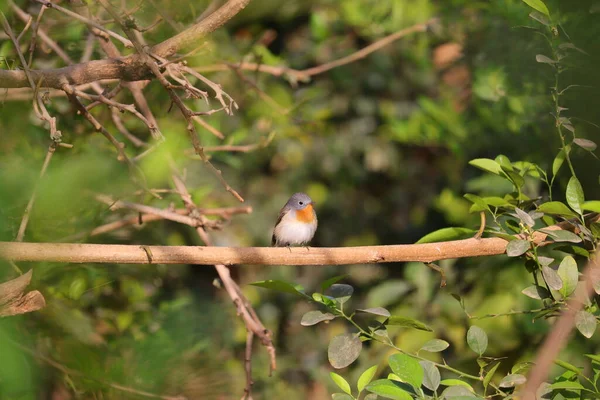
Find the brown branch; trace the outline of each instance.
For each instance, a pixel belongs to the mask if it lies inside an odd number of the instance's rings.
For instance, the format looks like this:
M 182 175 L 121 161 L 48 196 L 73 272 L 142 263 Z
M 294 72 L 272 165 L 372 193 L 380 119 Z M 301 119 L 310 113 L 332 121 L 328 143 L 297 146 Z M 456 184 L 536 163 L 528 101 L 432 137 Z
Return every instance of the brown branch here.
M 311 77 L 341 66 L 357 61 L 366 57 L 370 54 L 388 45 L 401 38 L 416 32 L 425 32 L 431 26 L 439 21 L 437 18 L 433 18 L 426 22 L 414 25 L 391 34 L 349 55 L 336 60 L 331 61 L 321 65 L 301 70 L 294 69 L 282 66 L 273 66 L 255 63 L 242 63 L 240 64 L 226 63 L 193 68 L 200 72 L 209 72 L 226 71 L 231 69 L 263 72 L 278 77 L 285 75 L 289 76 L 295 81 L 306 81 Z
M 350 264 L 404 262 L 414 261 L 428 263 L 445 259 L 463 258 L 504 254 L 508 241 L 500 238 L 489 238 L 479 239 L 471 238 L 462 240 L 421 244 L 325 248 L 305 247 L 292 248 L 240 247 L 148 246 L 154 256 L 153 263 L 210 265 L 217 264 L 231 265 L 240 264 L 269 265 L 345 265 Z M 83 263 L 88 262 L 107 263 L 148 264 L 145 252 L 135 245 L 69 244 L 65 243 L 28 243 L 0 242 L 0 257 L 17 261 L 42 261 Z M 537 231 L 535 241 L 540 247 L 551 242 L 544 242 L 547 235 Z
M 0 283 L 0 317 L 22 314 L 38 310 L 46 306 L 45 300 L 42 294 L 36 290 L 26 293 L 25 291 L 31 280 L 33 270 L 29 270 L 28 272 L 14 279 L 7 282 Z
M 600 264 L 596 256 L 588 263 L 583 273 L 583 285 L 579 286 L 573 297 L 569 300 L 565 309 L 554 325 L 550 333 L 546 338 L 537 353 L 534 365 L 530 372 L 525 386 L 520 394 L 520 398 L 524 400 L 537 400 L 536 392 L 540 386 L 546 379 L 555 360 L 566 343 L 575 325 L 575 319 L 578 312 L 581 311 L 586 303 L 586 299 L 590 298 L 594 292 L 594 283 L 600 281 Z

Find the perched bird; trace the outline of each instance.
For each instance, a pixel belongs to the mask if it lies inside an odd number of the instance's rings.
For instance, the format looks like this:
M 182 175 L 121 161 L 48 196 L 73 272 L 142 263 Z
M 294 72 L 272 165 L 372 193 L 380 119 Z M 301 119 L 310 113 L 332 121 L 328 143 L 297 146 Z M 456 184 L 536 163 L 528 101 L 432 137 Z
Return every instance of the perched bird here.
M 306 193 L 294 193 L 281 210 L 272 235 L 272 246 L 280 246 L 303 245 L 307 244 L 313 237 L 316 231 L 318 222 L 312 199 Z

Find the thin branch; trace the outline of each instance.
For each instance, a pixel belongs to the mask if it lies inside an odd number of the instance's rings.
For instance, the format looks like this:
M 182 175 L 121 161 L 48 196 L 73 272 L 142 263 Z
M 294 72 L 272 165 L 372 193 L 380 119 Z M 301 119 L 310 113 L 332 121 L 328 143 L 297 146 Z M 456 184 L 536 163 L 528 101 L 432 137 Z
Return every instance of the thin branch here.
M 49 1 L 47 0 L 35 0 L 39 3 L 49 8 L 53 8 L 59 11 L 68 16 L 95 28 L 100 30 L 124 44 L 125 47 L 129 48 L 133 47 L 131 41 L 116 33 L 112 31 L 107 29 L 101 25 L 92 20 Z

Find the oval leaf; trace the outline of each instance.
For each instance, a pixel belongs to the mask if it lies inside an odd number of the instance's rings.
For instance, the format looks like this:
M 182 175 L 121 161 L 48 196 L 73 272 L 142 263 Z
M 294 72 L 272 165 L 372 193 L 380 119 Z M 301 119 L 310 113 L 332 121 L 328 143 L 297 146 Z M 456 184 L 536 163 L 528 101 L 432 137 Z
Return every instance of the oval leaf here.
M 572 294 L 575 289 L 577 285 L 578 279 L 578 272 L 577 265 L 573 257 L 567 255 L 561 262 L 557 272 L 564 286 L 559 290 L 563 297 L 567 297 Z
M 544 203 L 538 207 L 538 211 L 548 214 L 564 216 L 565 217 L 576 217 L 576 214 L 571 210 L 563 203 L 556 201 Z
M 530 242 L 526 240 L 516 239 L 518 240 L 513 240 L 509 242 L 506 248 L 506 254 L 510 257 L 516 257 L 521 255 L 528 251 L 530 247 Z
M 488 343 L 488 339 L 486 333 L 480 328 L 476 326 L 471 326 L 467 333 L 467 342 L 469 346 L 472 350 L 480 355 L 484 353 L 487 347 Z
M 589 151 L 593 152 L 597 147 L 596 143 L 590 140 L 581 138 L 576 138 L 572 141 L 580 147 L 588 151 Z
M 556 177 L 557 174 L 564 162 L 566 158 L 566 153 L 567 155 L 570 151 L 570 146 L 566 146 L 566 152 L 565 149 L 561 149 L 553 161 L 552 170 L 553 177 Z
M 449 343 L 443 340 L 439 339 L 432 339 L 427 342 L 422 346 L 420 350 L 422 350 L 430 352 L 439 352 L 444 350 L 449 347 Z
M 471 392 L 474 393 L 474 390 L 471 385 L 466 382 L 462 381 L 458 379 L 445 379 L 440 382 L 442 385 L 451 387 L 454 386 L 460 386 L 466 388 Z
M 546 56 L 541 54 L 537 54 L 536 57 L 536 61 L 539 63 L 551 64 L 555 64 L 558 62 Z
M 309 311 L 302 316 L 301 323 L 302 326 L 311 326 L 323 321 L 327 321 L 332 320 L 336 318 L 336 316 L 330 313 L 324 313 L 320 311 Z
M 566 199 L 569 206 L 580 215 L 582 214 L 582 208 L 584 201 L 584 193 L 581 184 L 578 179 L 574 176 L 572 176 L 569 181 L 567 185 L 566 194 Z
M 343 284 L 332 284 L 327 291 L 327 295 L 336 299 L 341 303 L 346 302 L 350 298 L 353 293 L 354 289 L 351 285 Z
M 545 15 L 549 17 L 549 11 L 547 7 L 542 0 L 523 0 L 524 3 L 528 5 L 528 6 Z
M 403 327 L 416 329 L 426 331 L 432 332 L 433 330 L 428 326 L 420 321 L 405 317 L 397 316 L 392 316 L 383 323 L 386 325 L 390 325 Z
M 597 325 L 595 317 L 591 313 L 582 310 L 577 313 L 575 319 L 575 323 L 577 328 L 581 334 L 587 338 L 591 338 L 595 331 Z
M 487 389 L 487 387 L 491 381 L 494 375 L 500 364 L 500 362 L 496 362 L 495 365 L 488 370 L 484 377 L 483 382 L 484 389 Z
M 343 377 L 338 374 L 334 372 L 330 372 L 330 376 L 331 378 L 334 382 L 341 390 L 350 395 L 351 395 L 351 389 L 349 384 Z
M 431 361 L 423 360 L 419 361 L 419 362 L 424 372 L 424 376 L 423 380 L 422 385 L 431 390 L 435 392 L 440 384 L 441 376 L 439 371 L 437 367 Z
M 454 400 L 463 400 L 469 398 L 474 398 L 476 397 L 474 393 L 470 391 L 467 387 L 463 386 L 450 386 L 443 391 L 441 396 L 443 399 Z
M 511 388 L 522 384 L 526 382 L 526 378 L 524 375 L 518 374 L 511 374 L 503 378 L 499 384 L 500 387 L 505 388 Z
M 347 277 L 349 275 L 339 275 L 341 276 L 336 276 L 328 279 L 324 281 L 321 285 L 321 292 L 323 292 L 323 293 L 331 286 L 335 283 Z
M 550 294 L 546 288 L 540 286 L 534 285 L 532 285 L 522 290 L 522 293 L 528 297 L 540 300 L 545 298 L 549 298 Z
M 374 381 L 367 385 L 366 390 L 379 396 L 390 399 L 401 400 L 413 400 L 411 395 L 400 387 L 399 383 L 388 379 L 380 379 Z
M 349 333 L 335 336 L 331 341 L 328 348 L 328 358 L 330 363 L 334 368 L 338 369 L 346 367 L 356 360 L 360 354 L 362 347 L 362 343 L 357 335 Z
M 600 201 L 596 201 L 587 201 L 583 203 L 582 208 L 585 210 L 589 211 L 598 212 L 600 213 Z
M 473 166 L 488 172 L 498 175 L 500 175 L 502 171 L 500 164 L 493 160 L 485 158 L 481 158 L 477 159 L 473 159 L 468 163 Z
M 568 242 L 577 243 L 582 242 L 582 239 L 577 235 L 569 231 L 556 229 L 556 230 L 545 229 L 541 229 L 540 231 L 547 234 L 553 241 L 558 242 Z
M 390 317 L 391 313 L 386 309 L 382 307 L 373 307 L 375 308 L 362 309 L 358 309 L 355 311 L 359 312 L 362 312 L 376 315 L 386 317 Z
M 365 387 L 369 384 L 375 375 L 377 370 L 377 365 L 374 365 L 363 372 L 359 378 L 357 383 L 357 387 L 359 392 L 362 392 Z
M 466 238 L 471 237 L 476 233 L 476 230 L 466 228 L 454 227 L 448 228 L 443 228 L 436 231 L 430 233 L 424 236 L 415 243 L 417 244 L 428 243 L 444 241 L 457 240 Z
M 562 288 L 563 284 L 561 279 L 557 272 L 553 269 L 547 266 L 543 266 L 542 269 L 542 273 L 545 281 L 551 289 L 555 290 L 559 290 Z
M 423 368 L 415 358 L 405 354 L 395 354 L 389 357 L 388 362 L 393 372 L 398 376 L 400 380 L 409 384 L 415 388 L 419 388 L 423 382 L 424 374 Z

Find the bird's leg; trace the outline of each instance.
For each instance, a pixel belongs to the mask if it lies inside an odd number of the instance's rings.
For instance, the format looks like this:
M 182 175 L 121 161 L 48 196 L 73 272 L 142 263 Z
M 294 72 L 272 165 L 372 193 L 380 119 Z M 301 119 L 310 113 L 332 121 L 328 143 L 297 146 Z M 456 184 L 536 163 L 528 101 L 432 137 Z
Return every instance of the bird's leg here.
M 291 247 L 292 246 L 288 243 L 286 246 L 290 253 L 292 252 Z

